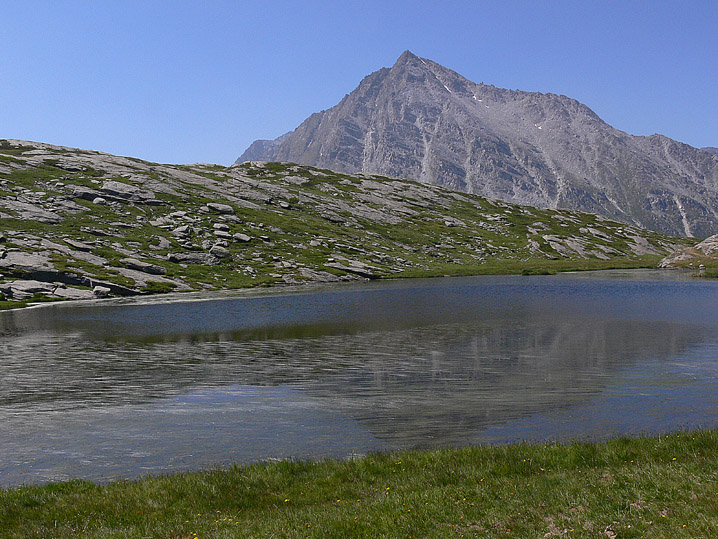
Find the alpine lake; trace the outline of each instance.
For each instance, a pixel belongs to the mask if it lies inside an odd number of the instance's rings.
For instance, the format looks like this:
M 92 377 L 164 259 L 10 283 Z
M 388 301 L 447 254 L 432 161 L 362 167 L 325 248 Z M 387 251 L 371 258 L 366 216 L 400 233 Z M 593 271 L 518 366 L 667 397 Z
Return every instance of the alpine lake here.
M 571 273 L 548 276 L 489 276 L 389 281 L 63 303 L 0 313 L 0 487 L 82 478 L 99 482 L 273 459 L 351 458 L 375 451 L 535 441 L 595 440 L 718 426 L 718 281 L 692 278 L 678 271 L 635 270 Z

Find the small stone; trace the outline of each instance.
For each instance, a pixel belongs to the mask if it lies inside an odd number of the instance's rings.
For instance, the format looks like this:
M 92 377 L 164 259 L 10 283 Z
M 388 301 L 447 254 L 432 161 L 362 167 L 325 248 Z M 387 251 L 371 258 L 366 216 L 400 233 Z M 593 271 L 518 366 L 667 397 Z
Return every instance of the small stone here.
M 98 286 L 100 285 L 94 287 L 92 291 L 96 298 L 103 298 L 107 297 L 110 293 L 112 289 L 102 286 Z
M 229 214 L 234 214 L 234 208 L 226 204 L 216 203 L 208 203 L 207 206 L 210 210 L 216 211 L 220 213 Z
M 236 233 L 232 236 L 235 240 L 236 241 L 243 242 L 247 242 L 251 241 L 251 237 L 245 234 L 241 233 Z
M 230 228 L 227 224 L 221 223 L 216 223 L 212 225 L 215 230 L 228 231 L 230 230 Z
M 214 245 L 209 251 L 210 254 L 219 258 L 226 258 L 230 256 L 229 250 L 224 247 L 219 245 Z
M 170 262 L 179 263 L 202 264 L 207 263 L 207 259 L 209 255 L 202 253 L 190 252 L 192 253 L 168 253 L 167 258 Z
M 228 232 L 224 230 L 215 230 L 214 233 L 215 236 L 220 238 L 231 239 L 233 236 Z
M 171 245 L 170 241 L 166 238 L 162 236 L 159 237 L 159 242 L 157 247 L 160 249 L 169 249 Z
M 102 197 L 95 197 L 92 201 L 94 204 L 99 205 L 107 205 L 107 200 Z
M 81 242 L 70 239 L 64 239 L 65 243 L 71 247 L 75 249 L 80 251 L 87 252 L 91 251 L 94 248 L 91 245 Z
M 157 275 L 164 275 L 167 271 L 164 267 L 154 264 L 142 261 L 132 258 L 124 258 L 119 261 L 128 268 L 147 273 Z

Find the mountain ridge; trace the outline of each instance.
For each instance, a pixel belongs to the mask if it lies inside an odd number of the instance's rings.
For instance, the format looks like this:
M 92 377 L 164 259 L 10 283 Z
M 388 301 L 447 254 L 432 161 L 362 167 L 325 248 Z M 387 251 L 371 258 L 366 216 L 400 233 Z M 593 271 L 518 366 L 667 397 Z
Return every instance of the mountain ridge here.
M 406 178 L 516 203 L 549 208 L 564 208 L 597 213 L 609 218 L 676 235 L 705 237 L 718 230 L 718 155 L 673 140 L 662 135 L 635 136 L 611 127 L 587 106 L 569 97 L 556 94 L 504 89 L 490 85 L 474 83 L 449 69 L 405 50 L 391 68 L 382 68 L 368 75 L 334 107 L 312 114 L 293 131 L 252 153 L 251 160 L 289 161 L 347 172 L 362 172 Z M 237 162 L 248 159 L 246 151 Z

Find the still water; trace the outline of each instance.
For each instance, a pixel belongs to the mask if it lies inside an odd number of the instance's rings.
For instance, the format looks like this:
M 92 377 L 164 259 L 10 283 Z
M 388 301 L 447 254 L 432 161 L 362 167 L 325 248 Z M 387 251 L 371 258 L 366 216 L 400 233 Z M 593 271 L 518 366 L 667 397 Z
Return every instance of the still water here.
M 373 451 L 533 440 L 603 439 L 611 436 L 666 432 L 677 429 L 718 426 L 718 282 L 677 279 L 678 273 L 638 272 L 603 272 L 551 276 L 451 278 L 266 291 L 68 304 L 0 313 L 0 487 L 81 477 L 98 481 L 276 458 L 350 457 Z

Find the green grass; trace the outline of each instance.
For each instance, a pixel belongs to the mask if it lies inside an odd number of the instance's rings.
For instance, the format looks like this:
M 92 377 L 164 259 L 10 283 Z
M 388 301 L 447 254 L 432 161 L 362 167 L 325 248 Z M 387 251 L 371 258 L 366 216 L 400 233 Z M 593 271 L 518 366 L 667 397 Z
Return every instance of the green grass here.
M 0 292 L 0 310 L 8 310 L 26 307 L 31 304 L 55 302 L 60 301 L 66 301 L 65 298 L 53 297 L 47 297 L 41 294 L 35 294 L 32 298 L 21 300 L 7 300 L 4 295 Z
M 608 528 L 619 537 L 713 537 L 718 535 L 718 430 L 594 443 L 518 445 L 378 454 L 351 461 L 294 462 L 288 461 L 193 473 L 187 473 L 102 485 L 78 481 L 0 491 L 0 520 L 3 537 L 150 537 L 165 538 L 286 537 L 541 537 L 603 537 Z
M 146 285 L 140 289 L 142 292 L 150 294 L 167 293 L 172 292 L 176 288 L 176 284 L 165 282 L 151 281 L 147 281 Z
M 618 257 L 607 260 L 593 259 L 573 260 L 569 259 L 563 260 L 530 259 L 526 260 L 506 259 L 498 259 L 490 260 L 483 264 L 437 264 L 428 269 L 417 269 L 393 274 L 390 278 L 404 278 L 450 276 L 491 275 L 510 275 L 514 274 L 529 275 L 552 275 L 559 272 L 580 271 L 589 271 L 615 269 L 644 269 L 656 267 L 660 257 L 655 255 L 644 255 L 636 258 Z

